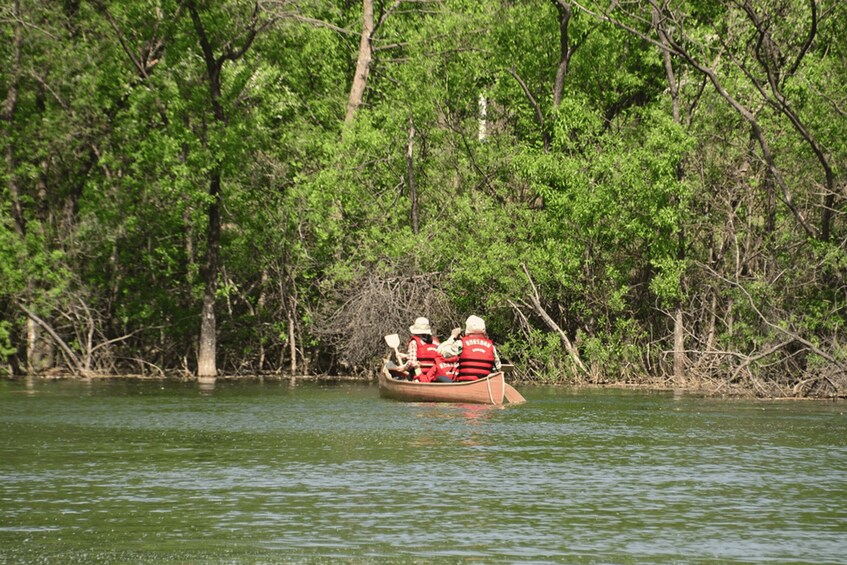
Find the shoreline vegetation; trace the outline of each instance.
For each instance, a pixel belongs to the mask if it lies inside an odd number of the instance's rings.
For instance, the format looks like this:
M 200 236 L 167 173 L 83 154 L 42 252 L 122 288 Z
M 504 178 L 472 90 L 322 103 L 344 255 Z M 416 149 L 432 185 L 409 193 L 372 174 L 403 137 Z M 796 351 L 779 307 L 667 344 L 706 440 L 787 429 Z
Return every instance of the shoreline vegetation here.
M 75 0 L 56 2 L 10 0 L 0 13 L 0 375 L 181 375 L 203 382 L 229 375 L 369 375 L 375 373 L 385 334 L 401 333 L 418 316 L 430 318 L 439 337 L 471 315 L 482 316 L 500 354 L 514 362 L 513 382 L 574 385 L 612 383 L 703 389 L 755 397 L 845 397 L 847 384 L 847 3 L 840 0 L 745 2 L 628 2 L 549 0 L 506 2 L 429 1 Z

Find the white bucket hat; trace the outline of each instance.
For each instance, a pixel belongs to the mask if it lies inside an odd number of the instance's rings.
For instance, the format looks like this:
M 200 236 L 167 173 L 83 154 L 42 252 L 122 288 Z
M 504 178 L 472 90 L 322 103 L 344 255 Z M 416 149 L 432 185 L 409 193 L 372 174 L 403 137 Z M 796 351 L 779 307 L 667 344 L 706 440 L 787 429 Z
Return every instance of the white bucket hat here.
M 410 334 L 426 334 L 431 335 L 431 329 L 429 320 L 425 317 L 418 317 L 415 321 L 413 325 L 409 327 Z
M 485 333 L 486 329 L 484 320 L 477 316 L 471 314 L 466 321 L 465 334 L 476 334 Z

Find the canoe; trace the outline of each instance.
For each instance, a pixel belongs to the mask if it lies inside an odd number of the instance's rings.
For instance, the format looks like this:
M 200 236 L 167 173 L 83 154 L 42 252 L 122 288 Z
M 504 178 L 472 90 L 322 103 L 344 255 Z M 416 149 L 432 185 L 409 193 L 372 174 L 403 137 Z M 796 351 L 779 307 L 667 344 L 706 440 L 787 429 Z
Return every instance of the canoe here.
M 398 380 L 393 378 L 385 364 L 379 376 L 379 386 L 380 396 L 397 400 L 417 402 L 445 402 L 502 405 L 507 401 L 511 403 L 520 403 L 526 400 L 512 387 L 506 383 L 502 372 L 494 373 L 485 378 L 474 381 L 470 381 L 451 383 L 422 383 L 415 381 Z

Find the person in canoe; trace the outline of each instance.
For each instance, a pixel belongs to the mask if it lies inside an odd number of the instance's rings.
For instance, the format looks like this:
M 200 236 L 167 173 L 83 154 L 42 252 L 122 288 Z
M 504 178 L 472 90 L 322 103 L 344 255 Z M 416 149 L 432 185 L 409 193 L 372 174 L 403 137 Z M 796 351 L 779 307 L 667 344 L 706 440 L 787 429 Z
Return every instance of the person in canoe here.
M 458 356 L 454 357 L 445 358 L 437 354 L 433 367 L 426 373 L 415 379 L 425 383 L 433 382 L 442 383 L 449 383 L 453 382 L 457 379 L 458 375 L 459 360 Z
M 432 335 L 430 323 L 426 317 L 418 317 L 409 329 L 410 337 L 404 364 L 397 370 L 411 373 L 413 380 L 421 380 L 435 365 L 437 353 L 436 347 L 440 344 L 439 340 Z
M 456 328 L 451 332 L 451 336 L 437 347 L 437 353 L 444 358 L 458 357 L 459 364 L 456 381 L 474 381 L 500 370 L 501 366 L 499 355 L 492 341 L 487 335 L 484 319 L 471 314 L 466 320 L 464 336 L 460 337 L 461 328 Z

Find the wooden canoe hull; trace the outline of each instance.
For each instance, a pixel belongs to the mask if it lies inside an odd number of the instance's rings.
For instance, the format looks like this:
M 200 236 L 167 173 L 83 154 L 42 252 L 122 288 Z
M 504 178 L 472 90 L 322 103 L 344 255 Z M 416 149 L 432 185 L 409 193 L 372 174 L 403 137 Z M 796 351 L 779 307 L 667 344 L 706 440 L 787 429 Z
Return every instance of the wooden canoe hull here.
M 502 372 L 495 373 L 486 378 L 474 381 L 451 383 L 423 383 L 412 381 L 405 381 L 393 379 L 384 367 L 379 376 L 379 389 L 381 397 L 404 401 L 421 402 L 443 402 L 485 404 L 502 405 L 506 396 L 506 384 Z

